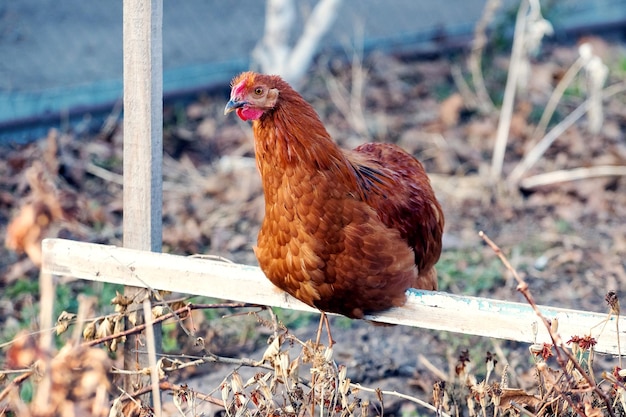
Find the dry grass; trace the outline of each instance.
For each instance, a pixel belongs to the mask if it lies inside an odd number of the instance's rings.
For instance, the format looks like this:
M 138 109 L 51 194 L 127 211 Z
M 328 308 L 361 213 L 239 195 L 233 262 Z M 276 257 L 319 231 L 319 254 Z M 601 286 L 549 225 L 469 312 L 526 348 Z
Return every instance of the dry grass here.
M 0 394 L 1 410 L 9 415 L 40 416 L 172 415 L 195 416 L 211 414 L 221 410 L 227 416 L 263 416 L 272 415 L 295 416 L 355 416 L 384 415 L 390 398 L 442 416 L 459 415 L 546 415 L 615 416 L 624 414 L 626 374 L 615 364 L 610 369 L 594 368 L 594 339 L 587 335 L 573 336 L 566 342 L 560 336 L 556 319 L 549 321 L 535 310 L 550 334 L 553 343 L 533 344 L 528 349 L 534 365 L 528 371 L 534 375 L 535 383 L 523 389 L 509 386 L 510 370 L 506 364 L 498 377 L 496 370 L 497 354 L 484 351 L 484 367 L 472 367 L 468 350 L 463 350 L 453 366 L 452 376 L 447 378 L 445 370 L 435 370 L 440 379 L 432 385 L 432 397 L 429 402 L 402 392 L 386 390 L 376 386 L 366 387 L 349 379 L 347 365 L 338 365 L 331 346 L 299 338 L 282 323 L 270 309 L 238 304 L 220 304 L 198 305 L 178 299 L 148 307 L 146 324 L 125 329 L 118 323 L 135 322 L 136 311 L 129 310 L 132 301 L 119 294 L 111 301 L 116 313 L 88 319 L 93 307 L 93 299 L 81 299 L 78 316 L 63 311 L 54 327 L 43 331 L 40 340 L 25 332 L 2 347 L 7 348 L 5 365 L 12 370 L 0 372 L 5 385 Z M 192 314 L 195 310 L 229 308 L 235 313 L 255 317 L 258 333 L 269 333 L 267 346 L 259 358 L 220 356 L 210 352 L 205 341 L 196 331 Z M 105 351 L 115 352 L 128 335 L 147 331 L 155 322 L 174 322 L 196 347 L 197 355 L 156 355 L 153 338 L 146 338 L 146 347 L 152 360 L 149 369 L 120 369 L 111 362 Z M 221 382 L 207 391 L 194 390 L 185 383 L 171 383 L 182 371 L 206 363 L 220 363 L 227 369 Z M 518 275 L 500 249 L 483 233 L 483 238 L 518 282 L 518 289 L 533 308 L 537 307 L 526 282 Z M 151 374 L 153 384 L 128 392 L 122 391 L 117 376 Z M 150 391 L 167 393 L 163 407 L 152 408 L 137 398 Z M 29 405 L 19 397 L 20 386 L 30 380 L 36 385 L 36 397 Z M 42 340 L 53 332 L 62 338 L 64 346 L 57 351 L 43 347 Z M 621 313 L 616 293 L 610 291 L 606 299 L 609 309 L 608 317 Z M 392 415 L 400 410 L 396 402 Z M 50 377 L 48 386 L 42 383 Z

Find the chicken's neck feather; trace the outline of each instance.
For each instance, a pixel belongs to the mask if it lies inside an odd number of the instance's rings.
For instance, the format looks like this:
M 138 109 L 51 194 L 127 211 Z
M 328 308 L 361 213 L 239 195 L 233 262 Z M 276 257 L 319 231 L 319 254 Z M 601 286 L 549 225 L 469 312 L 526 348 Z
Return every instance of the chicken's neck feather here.
M 252 122 L 255 139 L 255 150 L 257 162 L 264 184 L 266 195 L 278 184 L 282 184 L 286 177 L 291 177 L 288 173 L 296 170 L 309 175 L 320 175 L 338 184 L 344 184 L 350 190 L 360 194 L 355 168 L 343 152 L 332 139 L 313 108 L 296 93 L 288 94 L 281 93 L 280 102 L 276 107 L 258 120 Z M 304 178 L 294 178 L 295 181 L 300 181 Z

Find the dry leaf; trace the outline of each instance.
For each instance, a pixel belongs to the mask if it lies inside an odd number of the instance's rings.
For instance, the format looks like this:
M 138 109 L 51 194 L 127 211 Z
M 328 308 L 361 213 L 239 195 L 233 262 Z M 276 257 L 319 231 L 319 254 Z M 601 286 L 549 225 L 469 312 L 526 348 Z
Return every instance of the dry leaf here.
M 153 307 L 152 308 L 152 316 L 153 320 L 162 316 L 162 315 L 168 311 L 168 309 L 164 306 L 155 306 Z
M 113 324 L 109 318 L 105 316 L 100 322 L 97 326 L 97 330 L 95 334 L 95 337 L 99 339 L 105 337 L 109 336 L 113 331 Z
M 56 334 L 59 335 L 67 331 L 72 321 L 76 318 L 76 314 L 70 313 L 64 311 L 58 316 L 55 328 Z
M 6 352 L 5 361 L 7 369 L 23 369 L 31 366 L 39 356 L 40 352 L 35 338 L 26 331 L 23 331 L 14 337 L 13 341 Z
M 40 245 L 44 234 L 52 220 L 48 207 L 40 203 L 32 203 L 23 206 L 18 215 L 12 220 L 7 229 L 5 244 L 8 248 L 19 253 L 26 252 L 29 257 L 37 266 L 41 266 L 42 257 Z
M 442 102 L 439 107 L 439 117 L 442 122 L 448 127 L 457 125 L 460 118 L 460 113 L 464 106 L 464 101 L 462 95 L 458 93 L 453 94 Z
M 590 402 L 586 400 L 584 405 L 585 411 L 585 415 L 588 417 L 603 417 L 604 415 L 603 411 L 599 408 L 593 407 Z
M 271 344 L 268 347 L 265 351 L 262 358 L 261 363 L 267 361 L 271 363 L 272 363 L 274 359 L 279 352 L 281 343 L 280 341 L 280 337 L 275 337 Z
M 58 192 L 51 178 L 50 172 L 46 171 L 45 165 L 39 161 L 35 161 L 30 168 L 26 169 L 25 175 L 31 190 L 17 216 L 12 220 L 7 229 L 5 244 L 8 248 L 19 253 L 25 252 L 36 266 L 40 266 L 42 260 L 41 243 L 52 224 L 62 219 L 67 220 L 73 219 L 78 211 L 78 207 L 76 203 L 76 197 L 70 192 Z M 49 160 L 47 165 L 57 166 Z M 51 175 L 57 176 L 56 172 Z
M 538 397 L 527 393 L 521 389 L 516 389 L 506 388 L 502 390 L 502 394 L 500 397 L 500 408 L 503 412 L 514 406 L 511 404 L 515 404 L 524 408 L 532 412 L 538 408 L 541 403 L 541 399 Z
M 94 321 L 91 322 L 86 324 L 86 325 L 83 330 L 83 337 L 86 341 L 93 340 L 96 332 L 96 325 Z

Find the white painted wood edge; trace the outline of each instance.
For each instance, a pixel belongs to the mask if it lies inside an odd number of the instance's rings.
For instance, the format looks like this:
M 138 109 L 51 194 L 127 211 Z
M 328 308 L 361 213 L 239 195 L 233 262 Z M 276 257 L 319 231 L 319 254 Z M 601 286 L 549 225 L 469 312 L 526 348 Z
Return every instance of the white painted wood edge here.
M 299 301 L 273 286 L 258 267 L 175 255 L 135 250 L 118 247 L 58 239 L 45 239 L 43 243 L 43 260 L 42 271 L 59 276 L 69 276 L 82 279 L 172 291 L 176 292 L 305 311 L 317 311 Z M 367 318 L 375 321 L 436 330 L 440 330 L 530 343 L 537 342 L 550 342 L 548 332 L 528 304 L 426 291 L 409 290 L 406 305 Z M 540 306 L 542 313 L 549 319 L 557 318 L 559 323 L 558 331 L 565 342 L 573 336 L 590 335 L 597 339 L 596 351 L 617 354 L 618 348 L 616 322 L 619 322 L 620 334 L 626 330 L 626 316 L 612 317 L 607 325 L 603 326 L 608 314 Z

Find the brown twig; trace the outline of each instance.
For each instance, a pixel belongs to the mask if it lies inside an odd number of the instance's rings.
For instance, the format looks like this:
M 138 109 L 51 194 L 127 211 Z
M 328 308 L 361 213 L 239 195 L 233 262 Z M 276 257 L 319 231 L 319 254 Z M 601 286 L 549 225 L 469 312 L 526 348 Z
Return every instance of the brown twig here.
M 191 303 L 172 312 L 163 315 L 154 319 L 152 323 L 155 324 L 178 316 L 183 313 L 189 313 L 193 310 L 202 309 L 229 308 L 246 308 L 259 307 L 258 305 L 246 303 L 232 303 L 210 304 L 193 304 Z M 89 341 L 83 343 L 84 346 L 94 346 L 100 344 L 119 338 L 140 332 L 146 328 L 146 324 L 141 324 L 127 330 Z
M 223 401 L 210 396 L 194 392 L 194 395 L 198 398 L 202 400 L 216 405 L 222 407 L 226 407 Z M 145 386 L 131 394 L 127 394 L 127 396 L 121 399 L 123 402 L 128 401 L 132 398 L 146 394 L 152 391 L 152 385 L 149 386 Z M 183 389 L 183 387 L 166 381 L 163 381 L 158 384 L 159 389 L 162 391 L 175 391 Z
M 415 403 L 429 410 L 436 412 L 439 416 L 444 417 L 450 417 L 450 415 L 438 409 L 432 405 L 418 398 L 394 391 L 376 389 L 365 387 L 360 384 L 356 383 L 350 383 L 350 386 L 359 390 L 369 392 L 376 393 L 379 395 L 388 395 L 407 400 Z
M 22 374 L 18 376 L 11 381 L 9 383 L 0 393 L 0 401 L 1 401 L 8 396 L 12 389 L 19 387 L 19 385 L 25 381 L 31 376 L 33 375 L 33 371 L 27 371 Z
M 479 231 L 479 235 L 494 252 L 518 283 L 517 290 L 522 294 L 537 316 L 542 321 L 548 332 L 555 350 L 557 362 L 564 372 L 570 383 L 572 383 L 570 373 L 566 371 L 568 362 L 572 364 L 598 396 L 602 398 L 607 407 L 607 411 L 611 417 L 615 417 L 609 398 L 599 387 L 582 367 L 570 351 L 565 347 L 561 337 L 555 331 L 546 317 L 542 314 L 534 300 L 529 290 L 528 285 L 518 274 L 501 250 L 483 231 Z M 563 395 L 563 397 L 568 403 L 581 417 L 585 417 L 585 412 L 579 405 L 574 403 L 572 399 L 567 395 Z M 568 357 L 564 359 L 563 355 Z

